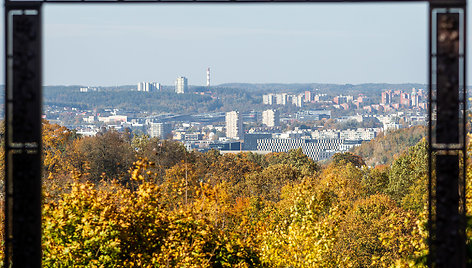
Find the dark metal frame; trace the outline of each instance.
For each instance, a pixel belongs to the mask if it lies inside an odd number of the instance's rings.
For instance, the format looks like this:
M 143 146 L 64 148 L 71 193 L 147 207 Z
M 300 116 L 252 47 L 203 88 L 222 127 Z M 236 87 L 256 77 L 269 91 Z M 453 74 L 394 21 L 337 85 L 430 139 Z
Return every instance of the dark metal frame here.
M 41 45 L 41 3 L 24 2 L 5 2 L 5 113 L 5 219 L 5 267 L 41 267 L 41 176 L 42 172 L 41 149 L 41 91 L 42 87 L 41 74 L 42 67 L 41 56 L 42 52 Z
M 465 3 L 433 2 L 429 6 L 429 91 L 428 158 L 429 166 L 428 176 L 429 200 L 428 204 L 429 218 L 428 222 L 429 234 L 429 246 L 430 252 L 428 261 L 429 267 L 466 267 L 467 260 L 465 243 L 466 239 L 466 166 L 467 158 L 466 125 L 467 121 L 466 62 L 466 8 Z
M 41 176 L 42 172 L 41 151 L 42 48 L 42 33 L 41 8 L 44 3 L 101 3 L 284 3 L 389 2 L 417 2 L 409 0 L 353 0 L 347 1 L 337 0 L 167 0 L 28 0 L 4 0 L 5 12 L 5 166 L 5 267 L 41 267 Z M 429 241 L 430 253 L 428 262 L 430 267 L 466 267 L 465 244 L 465 222 L 466 128 L 466 37 L 466 0 L 428 0 L 429 6 L 429 113 L 428 135 L 429 147 L 428 153 L 429 167 Z

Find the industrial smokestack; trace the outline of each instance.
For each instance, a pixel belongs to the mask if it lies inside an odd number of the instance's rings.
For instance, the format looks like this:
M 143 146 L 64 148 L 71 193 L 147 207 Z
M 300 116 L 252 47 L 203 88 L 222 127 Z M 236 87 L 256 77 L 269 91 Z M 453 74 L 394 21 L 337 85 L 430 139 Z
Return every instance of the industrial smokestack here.
M 210 87 L 210 69 L 208 66 L 207 71 L 207 81 L 206 86 L 209 87 Z

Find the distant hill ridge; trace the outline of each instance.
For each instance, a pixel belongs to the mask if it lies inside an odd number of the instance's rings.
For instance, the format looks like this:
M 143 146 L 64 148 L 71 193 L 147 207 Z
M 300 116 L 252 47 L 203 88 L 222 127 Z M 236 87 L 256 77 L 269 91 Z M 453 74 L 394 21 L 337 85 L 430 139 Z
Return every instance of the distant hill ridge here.
M 386 89 L 401 89 L 422 88 L 426 88 L 426 84 L 412 83 L 391 84 L 387 83 L 374 83 L 352 84 L 344 84 L 322 83 L 226 83 L 218 85 L 220 87 L 224 87 L 245 88 L 251 90 L 262 91 L 285 90 L 289 89 L 296 90 L 304 90 L 315 89 L 335 91 L 360 91 L 373 92 L 377 91 L 380 92 Z
M 233 110 L 245 111 L 250 110 L 261 110 L 265 108 L 262 102 L 262 95 L 269 93 L 303 94 L 305 91 L 318 89 L 315 93 L 326 94 L 333 97 L 337 95 L 353 95 L 364 94 L 375 101 L 379 101 L 381 92 L 386 89 L 396 89 L 409 90 L 413 88 L 425 88 L 423 84 L 406 83 L 402 84 L 370 83 L 354 85 L 348 84 L 297 83 L 226 83 L 208 88 L 203 86 L 189 86 L 189 94 L 176 94 L 171 86 L 163 86 L 163 90 L 159 92 L 138 92 L 135 85 L 126 85 L 106 87 L 97 87 L 98 91 L 90 90 L 85 93 L 79 92 L 80 88 L 85 86 L 76 85 L 72 86 L 45 86 L 43 92 L 45 104 L 55 106 L 74 107 L 85 109 L 115 108 L 135 111 L 183 113 L 222 112 Z

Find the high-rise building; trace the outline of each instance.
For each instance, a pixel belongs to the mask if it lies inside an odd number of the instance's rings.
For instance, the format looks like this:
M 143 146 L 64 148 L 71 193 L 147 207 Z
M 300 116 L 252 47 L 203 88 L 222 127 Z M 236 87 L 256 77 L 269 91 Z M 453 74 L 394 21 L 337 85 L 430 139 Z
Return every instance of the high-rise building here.
M 403 92 L 401 92 L 400 97 L 400 104 L 405 107 L 410 107 L 411 102 L 410 101 L 410 94 Z
M 287 101 L 287 93 L 280 93 L 282 94 L 277 94 L 275 95 L 276 99 L 276 104 L 281 105 L 286 105 Z
M 267 94 L 263 95 L 263 104 L 270 105 L 276 104 L 275 103 L 275 95 L 273 94 Z
M 392 92 L 390 91 L 383 91 L 381 95 L 381 104 L 388 105 L 386 104 L 391 104 L 392 102 Z
M 340 95 L 335 97 L 334 96 L 333 101 L 334 103 L 339 105 L 341 104 L 348 103 L 350 98 L 348 98 L 353 96 L 346 96 Z
M 304 102 L 311 102 L 314 98 L 314 94 L 310 91 L 305 91 L 304 96 Z
M 303 101 L 304 95 L 302 94 L 298 95 L 292 95 L 292 104 L 298 107 L 302 107 L 303 103 Z
M 171 124 L 167 123 L 150 123 L 150 129 L 149 131 L 150 137 L 156 137 L 160 139 L 166 139 L 171 135 L 172 129 Z
M 237 111 L 226 112 L 226 134 L 227 138 L 235 139 L 238 140 L 243 138 L 243 125 L 242 118 L 241 114 Z
M 262 112 L 262 123 L 267 126 L 270 127 L 279 126 L 280 124 L 280 118 L 279 111 L 274 109 L 269 109 Z
M 152 82 L 153 90 L 156 91 L 161 91 L 162 89 L 162 88 L 161 84 L 156 82 Z
M 411 106 L 416 107 L 418 107 L 419 101 L 419 97 L 415 88 L 414 89 L 413 87 L 412 92 L 410 96 L 411 102 Z
M 179 94 L 182 94 L 187 92 L 188 90 L 188 81 L 186 77 L 178 77 L 175 83 L 175 92 Z
M 150 92 L 155 91 L 159 91 L 161 90 L 161 86 L 160 83 L 154 82 L 141 82 L 137 84 L 137 91 Z

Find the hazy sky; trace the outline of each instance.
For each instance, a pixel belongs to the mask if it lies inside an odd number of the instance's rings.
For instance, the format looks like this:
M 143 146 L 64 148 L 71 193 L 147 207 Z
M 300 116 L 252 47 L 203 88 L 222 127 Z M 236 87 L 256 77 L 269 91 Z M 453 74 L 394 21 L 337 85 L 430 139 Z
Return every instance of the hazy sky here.
M 426 83 L 427 73 L 427 3 L 394 4 L 339 4 L 207 4 L 201 5 L 187 4 L 99 5 L 44 5 L 44 84 L 49 85 L 109 85 L 132 84 L 142 81 L 157 81 L 170 86 L 178 76 L 186 76 L 192 85 L 205 85 L 207 67 L 211 68 L 213 84 L 232 82 L 252 82 L 263 83 L 274 82 L 291 83 L 316 82 L 339 83 L 387 82 L 391 83 L 410 82 Z

